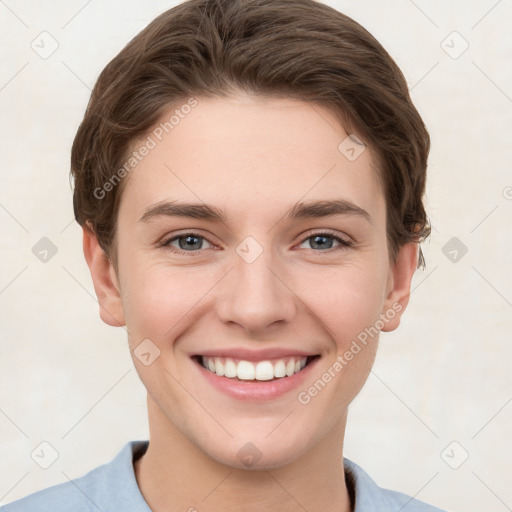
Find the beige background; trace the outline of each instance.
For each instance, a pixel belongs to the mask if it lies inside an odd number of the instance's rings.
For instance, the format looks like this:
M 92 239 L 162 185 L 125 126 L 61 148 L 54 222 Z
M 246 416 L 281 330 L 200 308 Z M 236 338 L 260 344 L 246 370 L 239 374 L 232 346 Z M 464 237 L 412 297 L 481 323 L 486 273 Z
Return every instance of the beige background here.
M 452 511 L 499 512 L 512 509 L 511 465 L 512 455 L 512 274 L 511 269 L 512 169 L 512 40 L 510 36 L 512 1 L 341 0 L 327 2 L 360 22 L 381 41 L 405 72 L 413 98 L 433 135 L 426 205 L 434 228 L 431 240 L 423 246 L 428 269 L 416 273 L 410 305 L 398 331 L 383 334 L 374 372 L 352 406 L 346 439 L 345 455 L 360 464 L 380 485 L 402 491 Z M 2 380 L 0 391 L 0 502 L 6 503 L 41 488 L 79 476 L 112 458 L 127 440 L 148 438 L 144 390 L 132 366 L 123 330 L 106 326 L 100 320 L 92 284 L 81 250 L 81 231 L 74 221 L 68 176 L 70 147 L 94 82 L 102 68 L 145 25 L 175 2 L 131 0 L 29 2 L 14 0 L 0 1 L 0 48 L 1 174 L 0 211 L 1 233 L 0 293 L 1 322 L 0 369 Z M 51 444 L 59 456 L 46 471 L 34 462 L 30 453 L 44 441 Z M 43 264 L 31 250 L 45 236 L 57 247 L 57 253 Z M 32 49 L 43 37 L 48 52 L 55 38 L 59 48 L 44 60 Z M 467 254 L 453 253 L 453 236 L 467 247 Z

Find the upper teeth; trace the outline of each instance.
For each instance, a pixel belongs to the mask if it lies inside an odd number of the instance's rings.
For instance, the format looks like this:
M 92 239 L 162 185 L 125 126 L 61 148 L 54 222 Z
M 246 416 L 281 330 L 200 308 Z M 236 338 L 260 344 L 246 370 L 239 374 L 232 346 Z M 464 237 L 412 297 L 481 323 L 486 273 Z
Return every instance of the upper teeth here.
M 274 378 L 279 378 L 292 375 L 300 371 L 306 365 L 307 357 L 292 357 L 272 361 L 268 360 L 260 361 L 256 363 L 244 360 L 235 360 L 231 358 L 210 357 L 202 356 L 202 365 L 206 368 L 220 376 L 231 378 L 237 378 L 243 380 L 270 380 Z

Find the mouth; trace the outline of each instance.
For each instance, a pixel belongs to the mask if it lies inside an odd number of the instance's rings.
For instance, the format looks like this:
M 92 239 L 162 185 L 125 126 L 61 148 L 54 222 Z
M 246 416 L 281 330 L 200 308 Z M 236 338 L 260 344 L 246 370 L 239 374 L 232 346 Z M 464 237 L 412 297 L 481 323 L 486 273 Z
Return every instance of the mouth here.
M 315 361 L 320 358 L 319 354 L 308 356 L 292 356 L 256 361 L 251 361 L 227 357 L 223 357 L 196 355 L 192 356 L 193 361 L 216 376 L 238 382 L 265 382 L 283 380 L 288 379 L 302 372 Z

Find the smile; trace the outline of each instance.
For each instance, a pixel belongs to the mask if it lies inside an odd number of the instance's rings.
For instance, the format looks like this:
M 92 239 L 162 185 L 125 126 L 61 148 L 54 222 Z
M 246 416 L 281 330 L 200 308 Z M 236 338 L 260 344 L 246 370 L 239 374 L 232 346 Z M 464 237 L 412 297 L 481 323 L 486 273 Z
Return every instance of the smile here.
M 310 361 L 319 356 L 301 357 L 296 356 L 271 360 L 265 360 L 254 362 L 224 357 L 217 357 L 197 356 L 203 367 L 219 376 L 231 379 L 250 381 L 266 381 L 290 377 L 295 374 L 300 372 Z

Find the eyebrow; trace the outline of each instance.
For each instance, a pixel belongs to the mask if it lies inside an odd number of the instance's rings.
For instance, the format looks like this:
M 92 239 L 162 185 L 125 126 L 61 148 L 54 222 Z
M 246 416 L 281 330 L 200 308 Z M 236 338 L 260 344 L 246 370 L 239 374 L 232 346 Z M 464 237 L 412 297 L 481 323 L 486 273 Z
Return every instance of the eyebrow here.
M 367 211 L 349 201 L 342 199 L 330 200 L 314 201 L 306 203 L 302 202 L 297 203 L 284 214 L 283 218 L 291 219 L 322 218 L 339 215 L 352 216 L 358 216 L 364 218 L 373 225 L 371 217 Z M 180 203 L 176 201 L 169 201 L 155 204 L 148 208 L 140 218 L 138 222 L 147 222 L 153 218 L 159 216 L 183 217 L 206 220 L 214 222 L 227 223 L 227 217 L 223 211 L 211 205 L 200 203 Z

